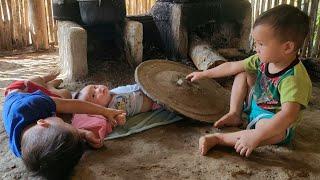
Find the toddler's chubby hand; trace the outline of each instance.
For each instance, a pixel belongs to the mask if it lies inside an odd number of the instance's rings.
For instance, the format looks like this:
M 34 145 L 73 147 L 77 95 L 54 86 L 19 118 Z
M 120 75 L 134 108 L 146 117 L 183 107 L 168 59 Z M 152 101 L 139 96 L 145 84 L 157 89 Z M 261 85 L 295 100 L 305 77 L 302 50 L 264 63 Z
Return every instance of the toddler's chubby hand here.
M 234 147 L 237 153 L 238 153 L 242 156 L 244 156 L 249 157 L 249 156 L 255 148 L 259 145 L 260 141 L 256 137 L 254 134 L 254 130 L 246 130 L 244 134 L 238 139 Z
M 203 72 L 193 72 L 189 74 L 186 76 L 186 79 L 191 80 L 189 81 L 193 82 L 197 80 L 203 79 L 205 76 Z
M 122 110 L 118 110 L 109 108 L 105 108 L 104 114 L 104 118 L 105 117 L 110 121 L 113 126 L 113 127 L 117 125 L 118 123 L 116 119 L 115 118 L 119 115 L 124 114 L 126 113 Z
M 115 118 L 117 122 L 118 125 L 124 125 L 126 122 L 126 114 L 124 113 L 117 115 Z

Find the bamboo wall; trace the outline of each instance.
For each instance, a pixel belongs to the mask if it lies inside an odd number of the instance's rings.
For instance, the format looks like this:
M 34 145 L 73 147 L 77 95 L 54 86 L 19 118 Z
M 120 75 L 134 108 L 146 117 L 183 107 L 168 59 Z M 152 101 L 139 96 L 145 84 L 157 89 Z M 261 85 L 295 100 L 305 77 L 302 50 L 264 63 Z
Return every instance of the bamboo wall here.
M 126 5 L 127 15 L 131 15 L 144 14 L 148 12 L 155 3 L 156 0 L 126 0 Z
M 41 49 L 37 44 L 37 40 L 33 38 L 35 30 L 31 28 L 29 15 L 29 0 L 1 0 L 0 7 L 0 50 L 6 50 L 21 49 L 32 45 L 36 45 L 35 49 Z M 52 12 L 51 0 L 44 0 L 45 16 L 46 17 L 44 22 L 47 29 L 46 37 L 43 38 L 48 39 L 47 44 L 51 44 L 51 45 L 55 44 L 56 40 L 56 31 L 55 24 L 53 19 Z M 36 4 L 37 0 L 30 0 Z
M 320 19 L 316 17 L 318 17 L 320 12 L 318 12 L 319 8 L 319 0 L 248 0 L 251 2 L 252 6 L 252 21 L 254 22 L 255 19 L 263 12 L 277 5 L 282 4 L 288 4 L 293 5 L 297 7 L 308 14 L 310 17 L 310 32 L 301 51 L 301 55 L 305 57 L 307 57 L 320 58 L 320 52 L 319 48 L 320 48 L 319 44 L 320 38 L 320 27 L 319 23 Z
M 55 21 L 53 20 L 52 9 L 52 0 L 1 0 L 0 7 L 0 50 L 5 50 L 22 49 L 31 45 L 36 49 L 40 49 L 37 41 L 34 37 L 34 30 L 30 23 L 29 8 L 30 2 L 40 2 L 44 1 L 45 15 L 46 18 L 44 22 L 47 29 L 46 30 L 45 37 L 40 39 L 47 39 L 47 44 L 52 45 L 50 46 L 57 44 L 57 31 Z M 318 12 L 319 0 L 249 0 L 252 4 L 252 11 L 253 15 L 252 22 L 256 19 L 259 14 L 279 4 L 287 3 L 295 6 L 299 8 L 310 15 L 311 19 L 311 23 L 310 27 L 311 31 L 301 52 L 302 55 L 309 57 L 320 58 L 320 26 L 317 20 Z M 156 0 L 126 0 L 127 15 L 131 15 L 144 14 L 148 12 L 154 4 Z

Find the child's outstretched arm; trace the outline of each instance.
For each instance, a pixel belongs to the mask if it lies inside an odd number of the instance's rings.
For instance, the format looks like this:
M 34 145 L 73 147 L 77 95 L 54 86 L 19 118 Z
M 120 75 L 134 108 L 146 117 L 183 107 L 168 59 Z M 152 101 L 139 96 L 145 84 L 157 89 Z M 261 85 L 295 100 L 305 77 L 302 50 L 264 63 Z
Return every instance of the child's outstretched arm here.
M 229 76 L 237 74 L 241 72 L 245 71 L 244 64 L 244 60 L 240 60 L 242 61 L 228 62 L 224 63 L 214 68 L 210 69 L 200 72 L 193 72 L 186 76 L 187 79 L 191 80 L 191 82 L 201 79 L 206 78 L 216 78 Z
M 298 117 L 301 106 L 299 103 L 289 102 L 285 102 L 287 103 L 282 104 L 282 110 L 275 114 L 275 116 L 271 119 L 265 120 L 266 122 L 261 125 L 256 127 L 256 129 L 255 129 L 250 132 L 246 134 L 243 134 L 236 143 L 235 146 L 236 151 L 240 153 L 242 155 L 249 156 L 253 150 L 254 149 L 259 145 L 274 144 L 272 138 L 285 132 L 286 132 L 286 130 Z
M 107 119 L 113 123 L 116 122 L 115 117 L 122 114 L 125 115 L 124 111 L 120 110 L 113 109 L 107 108 L 104 107 L 96 104 L 85 101 L 78 100 L 74 99 L 65 99 L 52 97 L 56 105 L 56 111 L 59 113 L 72 113 L 87 114 L 91 114 L 102 115 L 107 118 Z

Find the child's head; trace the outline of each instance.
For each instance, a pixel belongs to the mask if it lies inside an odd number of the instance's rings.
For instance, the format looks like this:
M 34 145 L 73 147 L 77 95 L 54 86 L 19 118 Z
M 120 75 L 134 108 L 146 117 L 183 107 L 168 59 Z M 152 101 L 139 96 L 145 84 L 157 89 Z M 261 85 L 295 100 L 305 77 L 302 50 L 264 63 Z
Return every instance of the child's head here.
M 253 26 L 253 30 L 252 34 L 255 41 L 256 50 L 258 55 L 262 61 L 276 61 L 290 55 L 296 55 L 298 51 L 302 46 L 307 35 L 309 30 L 309 20 L 308 16 L 297 8 L 289 5 L 280 5 L 267 11 L 260 15 L 256 20 Z
M 81 157 L 84 151 L 83 149 L 82 142 L 77 130 L 68 123 L 63 122 L 63 120 L 57 117 L 51 117 L 44 119 L 38 120 L 36 124 L 29 127 L 25 130 L 22 136 L 21 145 L 22 158 L 24 163 L 29 170 L 34 172 L 38 175 L 44 176 L 49 179 L 59 179 L 63 177 L 67 177 L 71 173 L 73 168 L 77 164 Z
M 107 106 L 109 103 L 111 99 L 111 95 L 109 90 L 107 86 L 101 85 L 87 85 L 74 96 L 74 99 L 77 99 L 86 101 L 90 102 L 104 106 Z

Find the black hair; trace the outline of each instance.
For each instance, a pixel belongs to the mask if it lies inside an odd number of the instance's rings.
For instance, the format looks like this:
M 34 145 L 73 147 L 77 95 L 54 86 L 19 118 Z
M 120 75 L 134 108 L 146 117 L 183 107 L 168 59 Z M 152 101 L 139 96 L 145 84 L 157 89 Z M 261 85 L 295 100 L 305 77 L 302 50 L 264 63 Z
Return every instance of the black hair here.
M 309 16 L 294 6 L 284 4 L 275 7 L 263 13 L 258 17 L 254 23 L 253 28 L 259 25 L 266 24 L 270 25 L 275 31 L 275 35 L 282 41 L 291 41 L 295 43 L 295 49 L 297 50 L 301 48 L 307 35 L 309 31 Z
M 74 167 L 78 162 L 82 156 L 84 150 L 83 146 L 83 142 L 79 136 L 75 136 L 73 132 L 65 128 L 58 126 L 50 126 L 45 131 L 41 131 L 41 133 L 33 133 L 35 132 L 26 133 L 23 137 L 21 143 L 22 158 L 24 163 L 28 170 L 32 171 L 35 175 L 39 175 L 48 179 L 65 179 L 69 178 Z

